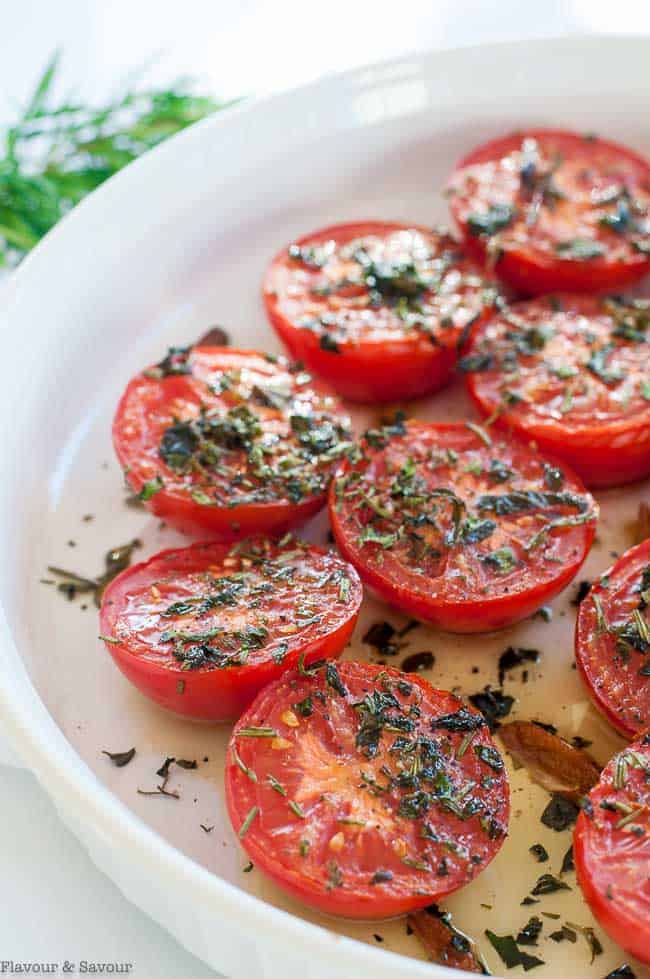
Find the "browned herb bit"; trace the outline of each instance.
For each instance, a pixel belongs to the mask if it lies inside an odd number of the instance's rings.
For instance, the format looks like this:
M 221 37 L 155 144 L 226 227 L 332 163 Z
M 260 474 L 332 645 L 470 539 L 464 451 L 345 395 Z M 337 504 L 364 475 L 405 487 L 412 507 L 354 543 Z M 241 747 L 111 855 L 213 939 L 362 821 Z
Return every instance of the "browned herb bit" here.
M 554 794 L 545 808 L 540 818 L 541 822 L 548 827 L 558 832 L 565 830 L 572 826 L 576 821 L 579 811 L 579 806 L 571 800 L 560 795 Z
M 135 755 L 137 750 L 134 747 L 124 752 L 110 752 L 106 750 L 102 750 L 102 753 L 108 757 L 116 767 L 123 767 L 128 765 Z
M 502 726 L 499 733 L 507 751 L 518 761 L 526 767 L 531 778 L 547 790 L 574 801 L 587 793 L 596 783 L 600 775 L 600 768 L 586 752 L 574 747 L 563 739 L 536 723 L 525 721 L 515 721 Z
M 539 650 L 535 649 L 516 647 L 509 646 L 501 655 L 498 662 L 498 671 L 499 685 L 502 687 L 507 673 L 526 662 L 537 663 L 539 660 L 540 654 Z
M 548 853 L 545 848 L 541 843 L 536 843 L 529 848 L 529 852 L 534 856 L 538 863 L 547 862 L 549 858 Z
M 473 941 L 453 926 L 450 912 L 443 912 L 435 903 L 422 910 L 410 914 L 407 919 L 408 926 L 421 942 L 431 961 L 448 967 L 485 975 L 489 974 Z
M 488 685 L 481 691 L 468 697 L 469 701 L 483 714 L 491 732 L 496 731 L 501 725 L 501 719 L 509 715 L 514 703 L 514 698 L 503 693 L 502 689 L 493 689 Z
M 215 346 L 222 347 L 229 346 L 231 341 L 228 332 L 222 327 L 218 325 L 213 325 L 196 341 L 196 346 Z
M 569 885 L 550 874 L 549 872 L 540 876 L 530 893 L 536 897 L 551 894 L 561 890 L 570 890 Z

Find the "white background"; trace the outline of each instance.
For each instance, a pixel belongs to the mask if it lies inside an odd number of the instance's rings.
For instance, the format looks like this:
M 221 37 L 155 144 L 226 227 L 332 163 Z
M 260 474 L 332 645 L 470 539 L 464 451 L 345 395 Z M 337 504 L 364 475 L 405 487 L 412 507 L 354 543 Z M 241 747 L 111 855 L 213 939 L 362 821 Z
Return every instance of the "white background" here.
M 0 126 L 11 119 L 14 107 L 26 99 L 41 69 L 57 46 L 63 51 L 60 91 L 91 100 L 113 94 L 125 80 L 147 65 L 146 80 L 163 84 L 185 75 L 196 77 L 203 92 L 227 96 L 264 92 L 294 85 L 325 73 L 418 49 L 502 40 L 587 32 L 650 33 L 650 4 L 645 0 L 544 0 L 543 4 L 527 0 L 400 0 L 329 0 L 323 4 L 301 0 L 117 0 L 0 0 Z M 114 885 L 94 868 L 30 773 L 0 765 L 0 854 L 2 910 L 0 917 L 0 963 L 4 960 L 78 961 L 82 960 L 131 962 L 135 979 L 207 979 L 215 974 L 179 947 L 174 940 L 125 901 Z M 603 41 L 603 70 L 607 70 L 606 45 Z

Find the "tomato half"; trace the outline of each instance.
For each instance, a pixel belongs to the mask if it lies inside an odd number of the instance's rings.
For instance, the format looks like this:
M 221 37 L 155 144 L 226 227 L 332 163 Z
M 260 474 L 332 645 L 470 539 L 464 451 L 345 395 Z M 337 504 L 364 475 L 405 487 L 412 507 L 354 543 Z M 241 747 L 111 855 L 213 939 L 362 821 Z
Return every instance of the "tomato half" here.
M 120 574 L 105 590 L 100 613 L 101 634 L 117 666 L 136 687 L 160 705 L 188 717 L 217 721 L 237 718 L 261 688 L 305 657 L 307 662 L 325 656 L 338 657 L 351 635 L 363 596 L 357 572 L 335 555 L 291 538 L 277 543 L 261 537 L 231 545 L 211 542 L 162 552 Z
M 534 440 L 540 448 L 566 458 L 588 485 L 599 487 L 618 485 L 650 475 L 650 301 L 561 294 L 515 304 L 479 328 L 460 366 L 466 373 L 468 391 L 482 414 L 495 417 L 496 423 Z
M 460 243 L 445 231 L 388 222 L 364 222 L 332 226 L 303 237 L 282 252 L 273 260 L 265 278 L 263 296 L 269 318 L 288 349 L 346 398 L 364 403 L 416 398 L 440 388 L 449 378 L 457 359 L 457 348 L 473 325 L 491 310 L 495 295 L 478 267 L 465 253 Z
M 183 532 L 216 534 L 228 538 L 256 533 L 280 533 L 305 521 L 324 505 L 327 486 L 342 454 L 349 448 L 349 424 L 335 399 L 321 387 L 312 387 L 310 375 L 280 360 L 249 351 L 207 347 L 173 348 L 161 363 L 132 379 L 120 401 L 112 428 L 115 449 L 129 483 L 154 513 Z
M 388 602 L 413 616 L 453 632 L 482 632 L 502 628 L 535 612 L 570 582 L 582 563 L 594 537 L 598 507 L 568 466 L 534 452 L 517 440 L 493 437 L 471 424 L 398 423 L 366 434 L 359 460 L 348 463 L 330 489 L 330 519 L 340 552 L 356 567 L 364 581 Z
M 263 690 L 235 727 L 226 762 L 226 798 L 231 821 L 254 865 L 300 902 L 330 913 L 364 919 L 390 917 L 422 907 L 470 882 L 496 855 L 507 832 L 510 796 L 504 764 L 491 739 L 484 718 L 449 692 L 436 690 L 422 678 L 367 663 L 345 662 L 287 675 Z
M 576 662 L 590 694 L 596 705 L 613 725 L 626 737 L 633 738 L 650 725 L 650 538 L 625 553 L 593 586 L 580 605 L 575 634 Z
M 587 291 L 614 290 L 639 280 L 650 271 L 650 163 L 626 147 L 589 135 L 542 129 L 514 133 L 479 146 L 459 163 L 449 182 L 450 207 L 468 245 L 475 254 L 490 258 L 502 280 L 528 295 L 561 290 Z
M 574 855 L 578 882 L 593 913 L 604 929 L 617 944 L 646 964 L 650 963 L 650 734 L 647 734 L 614 757 L 604 769 L 600 781 L 587 798 L 587 803 L 578 817 L 574 833 Z

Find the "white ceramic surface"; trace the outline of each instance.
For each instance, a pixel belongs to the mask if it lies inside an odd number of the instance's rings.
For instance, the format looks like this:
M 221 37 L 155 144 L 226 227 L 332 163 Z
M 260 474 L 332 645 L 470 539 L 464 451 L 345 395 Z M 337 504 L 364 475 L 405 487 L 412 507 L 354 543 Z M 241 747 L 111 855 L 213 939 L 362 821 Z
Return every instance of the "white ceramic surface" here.
M 3 480 L 0 484 L 1 599 L 0 698 L 7 731 L 90 853 L 129 897 L 209 963 L 238 979 L 283 975 L 290 979 L 336 979 L 366 970 L 377 977 L 447 974 L 414 958 L 396 958 L 390 951 L 421 954 L 401 921 L 382 925 L 344 924 L 301 912 L 255 872 L 242 874 L 245 859 L 226 823 L 221 798 L 221 766 L 227 731 L 183 723 L 156 710 L 126 686 L 97 641 L 95 610 L 69 603 L 40 581 L 49 562 L 96 574 L 108 547 L 140 536 L 145 554 L 177 539 L 141 512 L 124 507 L 120 472 L 112 457 L 109 435 L 111 413 L 124 381 L 172 343 L 190 341 L 215 321 L 227 326 L 238 345 L 278 349 L 261 312 L 258 284 L 267 258 L 291 237 L 325 222 L 367 216 L 433 221 L 446 217 L 438 189 L 455 159 L 478 140 L 524 123 L 563 125 L 606 133 L 647 152 L 650 148 L 648 40 L 590 38 L 466 49 L 368 67 L 210 119 L 128 169 L 85 202 L 31 255 L 11 282 L 3 316 L 2 409 Z M 531 683 L 507 687 L 518 699 L 514 715 L 555 721 L 563 733 L 590 736 L 602 761 L 619 743 L 589 707 L 571 667 L 571 590 L 555 602 L 553 623 L 530 622 L 497 636 L 462 639 L 420 630 L 411 634 L 411 651 L 430 647 L 435 653 L 434 682 L 472 692 L 496 680 L 496 654 L 511 643 L 539 647 L 544 655 Z M 571 839 L 538 826 L 545 798 L 521 770 L 512 776 L 514 813 L 511 837 L 490 869 L 450 903 L 461 926 L 479 936 L 487 926 L 502 935 L 522 927 L 528 916 L 518 904 L 543 869 L 555 870 Z M 608 566 L 610 550 L 622 550 L 640 497 L 650 495 L 647 484 L 598 495 L 604 512 L 598 542 L 584 571 L 588 578 Z M 137 795 L 136 789 L 155 785 L 155 771 L 165 754 L 199 758 L 199 771 L 174 775 L 182 797 L 178 802 Z M 543 942 L 540 953 L 550 964 L 536 975 L 593 975 L 585 946 Z M 469 410 L 457 386 L 417 408 L 428 418 L 459 417 Z M 586 926 L 592 921 L 571 878 L 572 889 L 540 906 Z M 137 759 L 126 769 L 114 769 L 100 751 L 138 747 Z M 594 968 L 603 975 L 626 957 L 603 938 L 605 951 Z M 526 849 L 538 840 L 547 845 L 552 861 L 540 869 Z M 388 612 L 370 602 L 356 637 L 366 622 Z M 367 656 L 357 637 L 350 653 Z M 317 521 L 310 533 L 322 536 L 324 523 Z M 495 972 L 500 964 L 486 949 Z

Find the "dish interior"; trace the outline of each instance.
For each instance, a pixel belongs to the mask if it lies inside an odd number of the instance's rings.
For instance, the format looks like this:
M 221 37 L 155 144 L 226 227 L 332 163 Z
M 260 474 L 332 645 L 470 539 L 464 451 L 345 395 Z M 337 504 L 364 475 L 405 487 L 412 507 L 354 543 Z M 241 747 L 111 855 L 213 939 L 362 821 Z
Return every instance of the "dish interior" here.
M 138 537 L 137 560 L 182 540 L 140 509 L 127 506 L 122 475 L 111 451 L 111 415 L 123 386 L 138 369 L 163 357 L 168 346 L 192 342 L 216 322 L 226 327 L 235 346 L 281 352 L 260 306 L 260 283 L 267 259 L 294 237 L 325 224 L 362 217 L 447 223 L 446 204 L 438 192 L 455 160 L 471 146 L 518 123 L 566 125 L 598 130 L 649 152 L 650 131 L 633 100 L 622 107 L 614 96 L 568 103 L 558 95 L 524 105 L 517 93 L 503 111 L 458 113 L 430 103 L 424 83 L 404 70 L 401 77 L 378 88 L 372 80 L 339 109 L 344 116 L 336 139 L 324 139 L 314 119 L 307 118 L 299 155 L 279 140 L 273 158 L 249 160 L 238 175 L 220 179 L 216 139 L 202 165 L 215 168 L 214 190 L 172 207 L 110 253 L 88 251 L 77 272 L 78 293 L 67 301 L 66 322 L 56 319 L 34 353 L 26 336 L 22 341 L 25 413 L 16 423 L 31 450 L 15 478 L 16 520 L 8 540 L 16 559 L 2 584 L 12 598 L 12 625 L 36 689 L 67 739 L 100 781 L 173 846 L 214 873 L 270 903 L 340 933 L 411 956 L 425 957 L 415 937 L 407 935 L 404 920 L 360 924 L 326 919 L 290 902 L 255 869 L 245 873 L 247 859 L 230 829 L 223 802 L 222 773 L 228 728 L 189 723 L 168 715 L 145 700 L 119 674 L 97 636 L 97 615 L 90 595 L 69 601 L 45 580 L 50 563 L 92 576 L 102 572 L 105 551 Z M 558 873 L 572 833 L 551 831 L 539 822 L 548 797 L 522 770 L 511 770 L 512 815 L 510 836 L 495 861 L 474 883 L 444 903 L 460 928 L 478 939 L 490 969 L 498 974 L 504 967 L 483 935 L 487 927 L 499 935 L 516 934 L 533 913 L 559 914 L 560 923 L 547 917 L 536 953 L 548 964 L 535 975 L 602 976 L 628 959 L 593 921 L 571 872 L 564 877 L 571 889 L 541 898 L 533 907 L 520 906 L 542 872 Z M 420 626 L 408 635 L 408 646 L 389 662 L 398 667 L 408 653 L 431 650 L 436 664 L 426 675 L 437 686 L 469 694 L 498 683 L 497 656 L 510 645 L 540 649 L 539 664 L 528 664 L 528 682 L 519 669 L 505 679 L 505 692 L 517 698 L 510 718 L 539 719 L 556 725 L 562 735 L 587 737 L 597 760 L 603 763 L 623 744 L 589 704 L 572 664 L 575 583 L 552 603 L 552 622 L 536 618 L 494 635 L 453 637 Z M 648 483 L 596 494 L 602 509 L 597 541 L 579 578 L 592 579 L 629 545 L 639 501 L 649 496 Z M 438 396 L 406 407 L 410 416 L 443 421 L 475 417 L 458 380 Z M 372 622 L 385 619 L 400 627 L 406 618 L 368 597 L 346 657 L 373 658 L 373 650 L 360 640 Z M 554 943 L 547 936 L 565 921 L 595 928 L 604 950 L 592 967 L 587 941 Z M 198 760 L 196 772 L 173 767 L 168 788 L 178 790 L 180 799 L 141 794 L 161 783 L 156 771 L 167 756 Z M 138 753 L 128 767 L 116 768 L 102 752 L 131 749 Z M 324 543 L 327 523 L 321 515 L 305 531 L 306 538 Z M 352 410 L 358 431 L 378 419 L 378 410 Z M 549 863 L 537 864 L 528 848 L 539 841 L 549 850 Z M 650 972 L 634 965 L 637 976 L 648 979 Z

